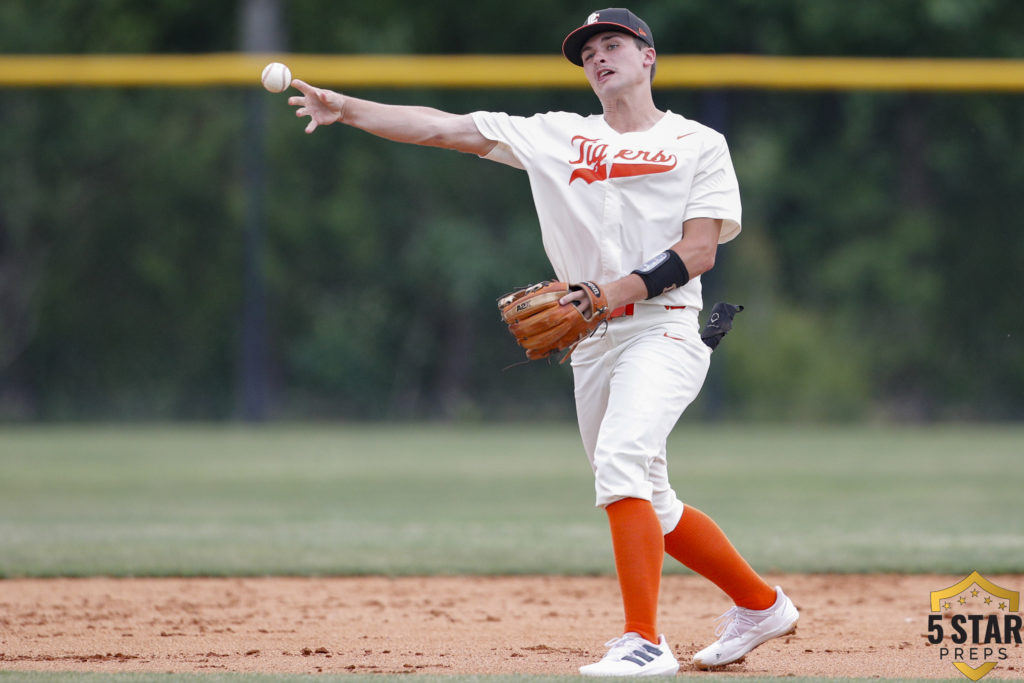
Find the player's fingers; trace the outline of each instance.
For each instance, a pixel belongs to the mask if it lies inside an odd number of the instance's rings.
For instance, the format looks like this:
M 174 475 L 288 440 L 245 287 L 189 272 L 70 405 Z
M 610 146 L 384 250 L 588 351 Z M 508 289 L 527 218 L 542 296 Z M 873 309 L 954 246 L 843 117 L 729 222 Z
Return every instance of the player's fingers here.
M 562 297 L 559 301 L 559 305 L 564 305 L 578 301 L 582 301 L 585 297 L 585 294 L 581 291 L 574 291 Z
M 311 94 L 315 89 L 307 83 L 299 79 L 293 79 L 291 86 L 297 89 L 307 95 Z
M 288 100 L 288 104 L 292 106 L 301 106 L 306 104 L 306 96 L 291 96 Z
M 311 120 L 305 129 L 305 133 L 308 134 L 313 133 L 318 126 L 317 122 L 316 122 L 315 118 L 311 118 Z

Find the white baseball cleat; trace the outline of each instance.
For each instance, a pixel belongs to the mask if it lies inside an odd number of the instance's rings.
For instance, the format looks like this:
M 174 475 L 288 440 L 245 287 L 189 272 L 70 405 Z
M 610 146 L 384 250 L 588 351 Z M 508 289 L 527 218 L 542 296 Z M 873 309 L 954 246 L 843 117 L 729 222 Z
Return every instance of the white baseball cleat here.
M 741 660 L 752 650 L 768 640 L 795 632 L 799 613 L 793 603 L 783 592 L 779 586 L 775 588 L 777 597 L 775 604 L 766 610 L 753 610 L 735 606 L 718 618 L 719 624 L 715 631 L 715 636 L 720 636 L 718 640 L 696 654 L 693 661 L 700 670 L 721 666 Z
M 635 633 L 630 632 L 609 641 L 604 645 L 610 649 L 602 660 L 596 663 L 579 667 L 580 674 L 586 676 L 616 677 L 669 676 L 678 673 L 679 665 L 662 634 L 657 646 Z

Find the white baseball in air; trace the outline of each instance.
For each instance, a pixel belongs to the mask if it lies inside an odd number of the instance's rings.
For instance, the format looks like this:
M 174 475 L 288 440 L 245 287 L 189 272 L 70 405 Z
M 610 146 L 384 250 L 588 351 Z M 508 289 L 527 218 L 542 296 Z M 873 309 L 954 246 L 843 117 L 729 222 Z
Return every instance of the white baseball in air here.
M 267 65 L 263 70 L 261 77 L 262 84 L 267 91 L 274 93 L 279 93 L 284 91 L 290 86 L 292 79 L 291 71 L 286 65 L 278 62 L 274 62 Z

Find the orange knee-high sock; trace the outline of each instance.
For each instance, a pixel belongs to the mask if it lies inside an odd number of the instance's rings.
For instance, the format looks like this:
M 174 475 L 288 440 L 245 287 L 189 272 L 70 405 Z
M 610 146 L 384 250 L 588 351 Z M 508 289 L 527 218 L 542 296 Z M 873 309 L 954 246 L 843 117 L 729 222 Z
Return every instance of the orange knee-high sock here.
M 737 551 L 720 528 L 709 516 L 687 504 L 679 523 L 665 538 L 665 549 L 667 553 L 692 570 L 708 579 L 720 588 L 739 606 L 754 610 L 767 609 L 775 603 L 776 593 L 750 566 Z
M 656 621 L 662 569 L 665 549 L 661 526 L 651 503 L 647 500 L 627 498 L 608 505 L 606 509 L 610 526 L 616 567 L 625 613 L 625 632 L 634 632 L 653 643 L 659 643 Z

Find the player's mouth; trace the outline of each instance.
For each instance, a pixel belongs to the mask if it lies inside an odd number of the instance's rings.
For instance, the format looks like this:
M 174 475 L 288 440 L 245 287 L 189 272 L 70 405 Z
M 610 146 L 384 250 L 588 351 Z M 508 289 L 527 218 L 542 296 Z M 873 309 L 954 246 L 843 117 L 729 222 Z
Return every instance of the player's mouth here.
M 604 82 L 608 78 L 615 73 L 614 70 L 607 68 L 602 68 L 596 71 L 596 79 L 598 83 Z

